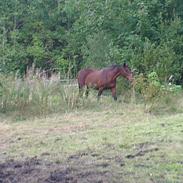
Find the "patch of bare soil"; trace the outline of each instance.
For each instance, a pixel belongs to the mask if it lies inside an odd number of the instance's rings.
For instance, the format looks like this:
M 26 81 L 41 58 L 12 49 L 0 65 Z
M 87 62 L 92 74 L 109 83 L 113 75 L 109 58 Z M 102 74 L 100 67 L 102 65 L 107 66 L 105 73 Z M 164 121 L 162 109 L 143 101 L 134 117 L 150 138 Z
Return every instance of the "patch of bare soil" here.
M 33 158 L 28 158 L 21 161 L 9 160 L 3 162 L 5 163 L 0 163 L 0 183 L 110 183 L 112 182 L 117 183 L 121 183 L 125 181 L 121 179 L 123 170 L 125 170 L 125 163 L 128 159 L 132 159 L 136 157 L 143 156 L 152 152 L 160 150 L 153 144 L 148 143 L 137 144 L 133 152 L 125 156 L 118 152 L 116 150 L 114 146 L 110 144 L 107 145 L 104 151 L 100 152 L 95 152 L 90 149 L 85 150 L 78 153 L 70 156 L 64 161 L 59 159 L 55 162 L 49 162 L 46 157 L 51 155 L 48 153 L 43 153 L 40 158 L 35 157 Z M 139 167 L 146 166 L 142 164 L 138 164 Z
M 25 182 L 32 183 L 105 183 L 109 183 L 113 176 L 112 166 L 120 166 L 118 167 L 124 166 L 124 161 L 123 163 L 122 157 L 118 156 L 110 157 L 105 156 L 92 152 L 81 152 L 77 154 L 70 156 L 66 161 L 62 163 L 58 162 L 48 162 L 42 159 L 34 158 L 25 159 L 24 161 L 7 160 L 6 162 L 0 164 L 0 183 L 27 183 Z

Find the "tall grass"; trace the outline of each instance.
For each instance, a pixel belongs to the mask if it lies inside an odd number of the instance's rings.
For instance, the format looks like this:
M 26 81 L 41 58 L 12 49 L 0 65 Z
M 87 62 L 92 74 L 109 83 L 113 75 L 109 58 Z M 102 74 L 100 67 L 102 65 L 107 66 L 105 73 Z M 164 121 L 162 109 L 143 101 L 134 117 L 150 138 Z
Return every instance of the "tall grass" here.
M 33 69 L 29 69 L 25 77 L 21 79 L 15 76 L 8 76 L 0 75 L 0 113 L 16 113 L 17 116 L 32 116 L 47 115 L 48 113 L 57 112 L 73 109 L 73 108 L 77 107 L 78 97 L 78 90 L 74 83 L 62 82 L 61 83 L 59 74 L 54 74 L 48 79 L 44 74 L 40 74 L 39 70 L 35 71 Z
M 78 109 L 82 110 L 87 108 L 91 110 L 96 109 L 102 108 L 107 106 L 112 108 L 113 102 L 112 97 L 105 94 L 101 97 L 102 102 L 98 103 L 96 97 L 96 92 L 94 95 L 90 94 L 88 99 L 80 98 L 76 81 L 67 80 L 63 83 L 60 78 L 60 74 L 52 74 L 51 78 L 47 79 L 46 75 L 38 70 L 32 69 L 28 70 L 26 76 L 21 79 L 15 76 L 10 76 L 0 75 L 0 114 L 4 113 L 7 115 L 12 115 L 17 117 L 14 119 L 23 119 L 28 117 L 41 116 L 45 116 L 52 113 L 64 112 Z M 137 84 L 142 88 L 139 94 L 139 87 L 127 87 L 125 84 L 122 89 L 118 90 L 118 95 L 119 101 L 117 104 L 119 108 L 121 102 L 123 106 L 129 103 L 133 106 L 141 104 L 149 105 L 148 110 L 144 109 L 149 112 L 161 113 L 168 112 L 183 112 L 182 109 L 183 108 L 182 91 L 178 92 L 178 94 L 170 92 L 166 89 L 163 90 L 163 93 L 156 90 L 152 90 L 150 86 L 145 82 L 146 85 L 144 85 L 144 80 L 135 79 Z M 118 89 L 119 89 L 120 83 L 117 84 Z

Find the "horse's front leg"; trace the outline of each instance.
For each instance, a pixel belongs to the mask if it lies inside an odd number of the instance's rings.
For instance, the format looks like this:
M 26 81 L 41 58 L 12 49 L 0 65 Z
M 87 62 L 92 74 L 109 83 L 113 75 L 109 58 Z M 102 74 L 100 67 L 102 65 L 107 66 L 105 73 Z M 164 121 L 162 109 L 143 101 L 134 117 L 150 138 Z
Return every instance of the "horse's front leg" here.
M 98 101 L 99 101 L 101 94 L 102 96 L 103 88 L 99 88 L 98 95 L 97 97 Z
M 112 96 L 113 97 L 115 101 L 117 101 L 116 90 L 115 86 L 114 88 L 111 88 Z
M 85 94 L 86 98 L 88 97 L 89 91 L 89 87 L 87 86 Z

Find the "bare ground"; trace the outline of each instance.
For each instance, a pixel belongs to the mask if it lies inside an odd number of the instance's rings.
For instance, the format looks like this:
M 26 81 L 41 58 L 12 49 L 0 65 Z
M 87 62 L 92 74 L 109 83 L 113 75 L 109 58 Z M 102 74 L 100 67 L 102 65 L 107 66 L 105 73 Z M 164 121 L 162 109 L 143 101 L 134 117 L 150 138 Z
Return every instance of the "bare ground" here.
M 16 161 L 12 159 L 8 160 L 0 165 L 0 183 L 23 183 L 27 182 L 32 183 L 64 183 L 83 183 L 87 182 L 96 183 L 111 182 L 111 176 L 114 180 L 116 175 L 111 171 L 111 167 L 115 165 L 120 167 L 125 166 L 125 164 L 122 157 L 118 155 L 119 156 L 110 157 L 102 156 L 94 152 L 86 151 L 70 156 L 66 161 L 62 162 L 49 162 L 45 160 L 36 157 L 23 160 L 24 161 Z
M 154 148 L 152 144 L 139 144 L 135 151 L 131 154 L 124 155 L 119 152 L 116 152 L 115 146 L 108 144 L 103 151 L 99 152 L 95 152 L 90 149 L 85 150 L 87 151 L 82 151 L 70 156 L 64 161 L 60 161 L 50 162 L 46 157 L 50 155 L 49 153 L 45 153 L 40 157 L 27 158 L 21 161 L 10 159 L 0 164 L 0 183 L 26 183 L 24 182 L 33 183 L 112 183 L 110 182 L 118 183 L 122 183 L 128 181 L 128 176 L 135 182 L 139 182 L 138 179 L 140 175 L 136 176 L 133 172 L 127 171 L 126 170 L 130 161 L 136 158 L 142 157 L 149 161 L 145 156 L 146 155 L 160 150 L 158 148 Z M 149 169 L 150 165 L 143 163 L 143 158 L 141 163 L 137 162 L 135 166 L 138 168 Z M 149 183 L 158 182 L 159 178 L 156 180 L 147 174 L 145 175 L 146 179 Z

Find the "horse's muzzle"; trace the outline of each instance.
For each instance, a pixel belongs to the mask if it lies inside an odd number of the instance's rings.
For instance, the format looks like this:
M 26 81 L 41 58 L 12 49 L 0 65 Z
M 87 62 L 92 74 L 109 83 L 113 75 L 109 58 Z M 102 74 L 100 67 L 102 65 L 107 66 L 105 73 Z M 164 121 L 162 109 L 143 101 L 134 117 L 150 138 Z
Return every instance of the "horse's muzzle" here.
M 127 79 L 131 82 L 133 82 L 134 79 L 133 76 L 128 76 Z

